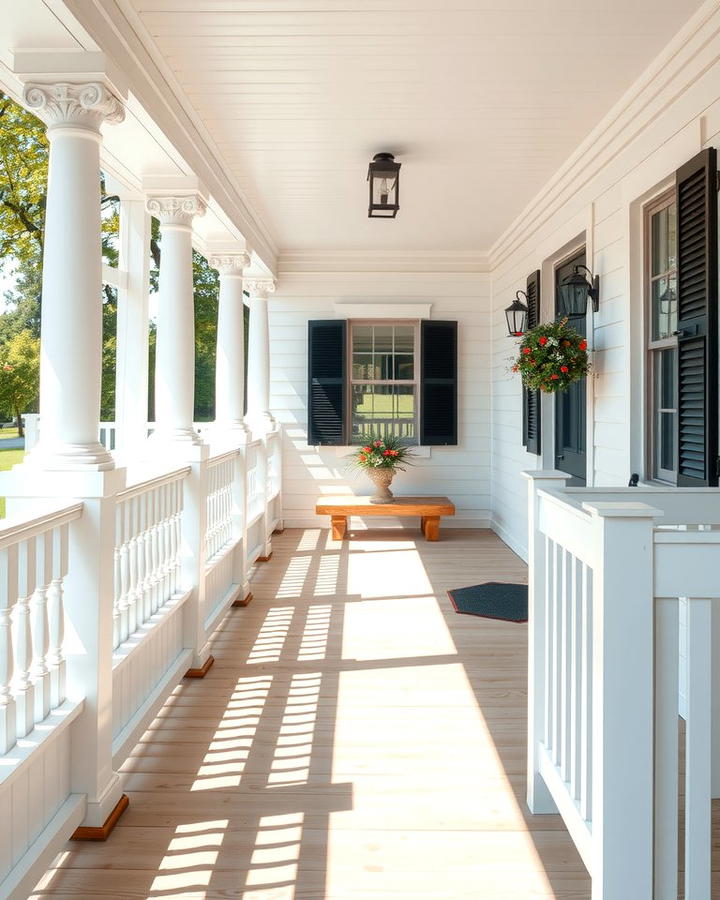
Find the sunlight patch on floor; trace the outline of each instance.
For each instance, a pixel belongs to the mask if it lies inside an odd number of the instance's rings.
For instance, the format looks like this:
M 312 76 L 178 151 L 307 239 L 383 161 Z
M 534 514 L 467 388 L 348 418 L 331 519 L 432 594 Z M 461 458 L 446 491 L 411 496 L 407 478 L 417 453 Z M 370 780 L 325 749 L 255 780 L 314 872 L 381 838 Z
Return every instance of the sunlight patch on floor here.
M 153 881 L 148 897 L 179 898 L 191 896 L 196 900 L 204 900 L 213 874 L 213 867 L 216 862 L 230 820 L 224 819 L 179 825 L 175 828 L 175 835 L 169 843 L 166 854 L 158 866 L 159 873 Z
M 271 608 L 268 612 L 247 659 L 248 664 L 279 662 L 287 638 L 294 613 L 294 606 Z
M 210 743 L 191 789 L 193 791 L 220 790 L 239 786 L 260 722 L 264 707 L 271 690 L 273 677 L 269 675 L 249 678 L 240 678 L 220 722 Z M 242 721 L 242 727 L 237 727 L 239 717 Z M 232 728 L 232 732 L 228 733 L 228 722 Z
M 314 605 L 308 610 L 305 628 L 302 634 L 298 655 L 298 661 L 304 661 L 324 659 L 326 654 L 332 609 L 330 605 Z
M 280 746 L 276 747 L 268 776 L 268 785 L 278 785 L 307 784 L 311 764 L 312 736 L 316 722 L 322 678 L 322 673 L 297 673 L 292 676 L 286 705 L 279 731 L 282 735 L 284 726 L 289 725 L 302 724 L 308 731 L 309 738 L 305 744 L 306 752 L 301 752 L 297 747 L 292 755 L 285 752 L 287 748 L 283 748 L 283 754 L 279 753 Z
M 379 597 L 397 597 L 432 594 L 433 590 L 417 549 L 400 551 L 390 545 L 383 551 L 379 550 L 366 554 L 349 553 L 348 563 L 347 594 L 356 594 L 364 599 Z

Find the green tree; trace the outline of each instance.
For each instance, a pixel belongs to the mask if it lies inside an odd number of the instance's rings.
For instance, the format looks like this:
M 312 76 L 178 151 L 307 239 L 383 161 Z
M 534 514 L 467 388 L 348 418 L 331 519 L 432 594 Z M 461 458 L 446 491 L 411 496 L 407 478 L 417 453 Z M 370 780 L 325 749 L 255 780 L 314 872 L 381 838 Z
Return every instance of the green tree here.
M 0 409 L 4 414 L 16 417 L 20 436 L 23 436 L 22 421 L 22 413 L 30 411 L 36 407 L 38 395 L 40 355 L 40 342 L 31 332 L 26 330 L 15 335 L 0 347 Z

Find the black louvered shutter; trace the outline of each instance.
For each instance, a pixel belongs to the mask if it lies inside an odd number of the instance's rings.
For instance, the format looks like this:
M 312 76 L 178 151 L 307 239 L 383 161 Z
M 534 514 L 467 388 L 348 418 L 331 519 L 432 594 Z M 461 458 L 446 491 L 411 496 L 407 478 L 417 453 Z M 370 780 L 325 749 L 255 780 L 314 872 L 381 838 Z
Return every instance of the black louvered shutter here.
M 541 455 L 541 420 L 540 416 L 541 406 L 540 391 L 531 391 L 523 387 L 522 400 L 522 410 L 523 444 L 530 453 Z M 527 330 L 534 328 L 539 322 L 540 296 L 540 270 L 536 271 L 528 276 L 526 288 L 528 313 L 527 318 Z
M 346 444 L 344 422 L 345 418 L 346 332 L 346 320 L 315 320 L 308 322 L 308 444 L 313 445 L 342 445 Z
M 717 201 L 717 164 L 715 148 L 702 151 L 676 172 L 677 236 L 678 380 L 678 486 L 717 486 L 718 408 L 718 378 Z
M 457 372 L 458 368 L 457 355 L 457 322 L 447 321 L 423 320 L 421 324 L 421 355 L 420 378 L 421 396 L 420 443 L 425 446 L 458 445 L 457 415 Z

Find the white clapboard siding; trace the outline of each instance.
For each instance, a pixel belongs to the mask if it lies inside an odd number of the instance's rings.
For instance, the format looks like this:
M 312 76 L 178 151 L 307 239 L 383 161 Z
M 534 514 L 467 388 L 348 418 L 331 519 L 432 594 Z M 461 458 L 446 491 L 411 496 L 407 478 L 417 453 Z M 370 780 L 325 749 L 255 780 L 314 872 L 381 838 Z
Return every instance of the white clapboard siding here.
M 344 318 L 341 302 L 392 304 L 432 304 L 430 318 L 459 322 L 459 384 L 458 388 L 459 442 L 457 447 L 432 448 L 430 456 L 396 478 L 393 489 L 399 493 L 448 495 L 456 504 L 458 511 L 454 525 L 487 527 L 490 520 L 490 365 L 491 353 L 489 319 L 490 290 L 487 276 L 477 273 L 443 275 L 396 273 L 352 273 L 321 276 L 284 273 L 270 302 L 271 376 L 271 406 L 276 417 L 286 425 L 283 449 L 284 485 L 282 518 L 287 526 L 309 526 L 320 523 L 313 510 L 319 496 L 336 492 L 366 494 L 372 489 L 366 478 L 347 473 L 346 462 L 334 447 L 316 448 L 307 446 L 307 322 L 312 319 Z

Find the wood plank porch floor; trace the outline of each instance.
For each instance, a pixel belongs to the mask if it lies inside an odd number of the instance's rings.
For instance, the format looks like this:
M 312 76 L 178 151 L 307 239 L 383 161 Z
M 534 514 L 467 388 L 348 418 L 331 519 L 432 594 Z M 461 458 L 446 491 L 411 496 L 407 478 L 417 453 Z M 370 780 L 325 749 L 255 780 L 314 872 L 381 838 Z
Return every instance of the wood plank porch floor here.
M 340 545 L 323 529 L 275 535 L 273 560 L 259 568 L 252 584 L 255 599 L 248 608 L 232 610 L 214 644 L 215 665 L 203 681 L 186 681 L 176 690 L 123 768 L 131 806 L 106 844 L 69 844 L 31 896 L 90 898 L 252 898 L 256 900 L 390 900 L 527 900 L 531 898 L 589 899 L 591 882 L 558 816 L 531 817 L 525 810 L 526 626 L 455 614 L 445 589 L 491 580 L 525 581 L 525 565 L 490 531 L 446 530 L 440 543 L 427 543 L 415 532 L 373 531 Z

